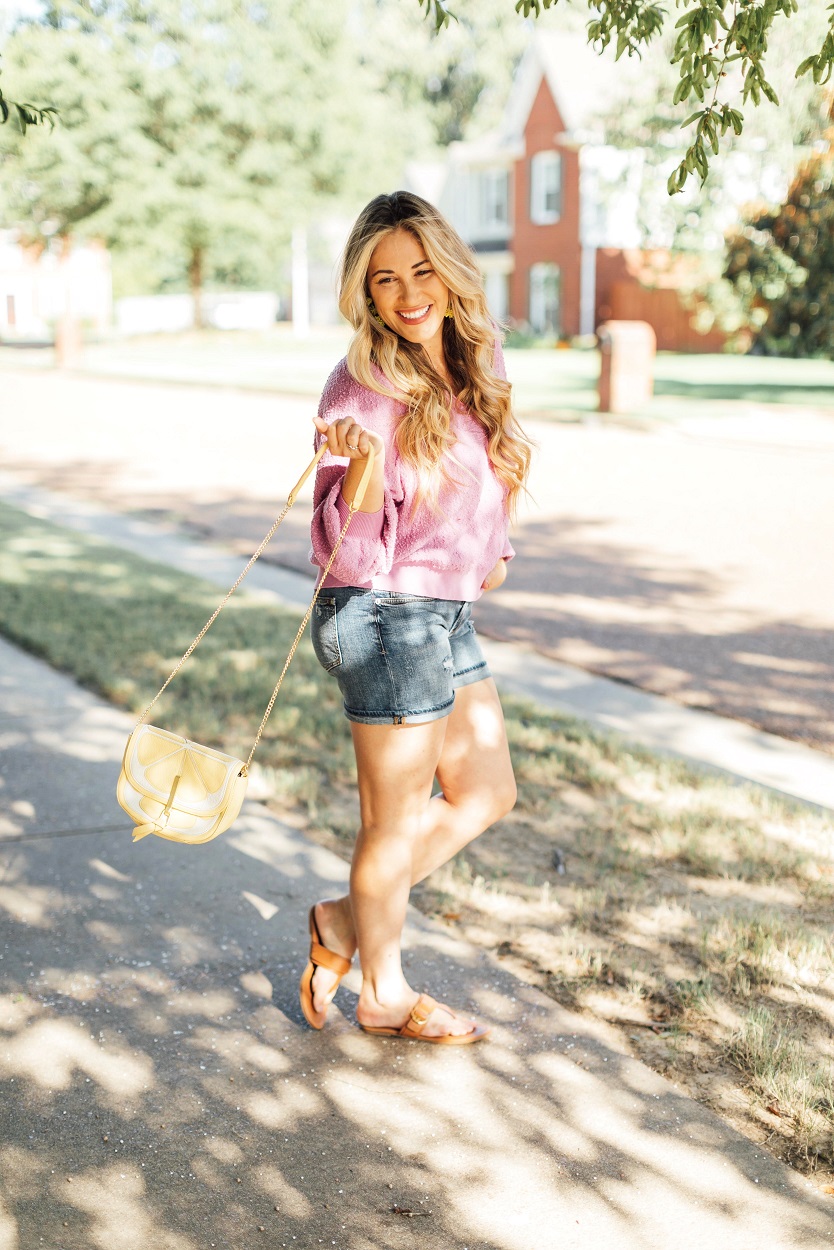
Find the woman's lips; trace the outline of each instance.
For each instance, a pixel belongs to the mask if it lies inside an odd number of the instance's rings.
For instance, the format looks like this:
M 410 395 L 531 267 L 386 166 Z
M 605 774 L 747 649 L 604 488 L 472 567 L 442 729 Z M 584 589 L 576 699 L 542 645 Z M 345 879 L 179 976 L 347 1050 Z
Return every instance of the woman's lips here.
M 427 319 L 433 306 L 430 304 L 421 309 L 410 311 L 397 311 L 397 316 L 409 325 L 415 325 L 420 324 Z

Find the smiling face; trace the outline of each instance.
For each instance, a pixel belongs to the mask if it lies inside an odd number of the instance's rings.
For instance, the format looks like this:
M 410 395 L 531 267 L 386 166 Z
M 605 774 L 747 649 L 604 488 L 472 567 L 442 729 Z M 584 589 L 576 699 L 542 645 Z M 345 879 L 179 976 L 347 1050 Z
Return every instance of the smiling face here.
M 369 264 L 367 280 L 368 289 L 379 314 L 389 327 L 409 342 L 422 345 L 436 365 L 443 362 L 442 335 L 444 317 L 449 304 L 449 290 L 431 267 L 421 243 L 410 231 L 398 228 L 383 237 L 374 250 Z

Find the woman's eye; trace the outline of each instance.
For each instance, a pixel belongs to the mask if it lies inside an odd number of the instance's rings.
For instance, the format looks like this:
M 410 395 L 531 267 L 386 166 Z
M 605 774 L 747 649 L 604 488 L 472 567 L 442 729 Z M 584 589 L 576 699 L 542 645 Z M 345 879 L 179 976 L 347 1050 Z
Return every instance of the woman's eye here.
M 416 276 L 420 277 L 429 276 L 433 271 L 429 268 L 417 271 Z

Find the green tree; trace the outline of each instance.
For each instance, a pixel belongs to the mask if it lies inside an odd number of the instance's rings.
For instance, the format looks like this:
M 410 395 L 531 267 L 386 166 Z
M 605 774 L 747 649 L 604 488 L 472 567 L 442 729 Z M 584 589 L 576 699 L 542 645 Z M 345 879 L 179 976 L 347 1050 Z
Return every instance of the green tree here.
M 197 299 L 207 277 L 240 282 L 275 281 L 275 268 L 285 256 L 290 230 L 317 206 L 352 202 L 380 182 L 402 148 L 392 151 L 393 128 L 379 127 L 373 72 L 361 60 L 348 26 L 349 6 L 342 0 L 307 0 L 300 18 L 294 0 L 260 0 L 244 12 L 235 0 L 155 0 L 151 3 L 101 1 L 96 12 L 61 0 L 49 4 L 43 21 L 20 28 L 6 45 L 7 58 L 28 94 L 62 99 L 61 125 L 35 145 L 9 132 L 0 164 L 7 208 L 32 234 L 95 235 L 106 240 L 120 261 L 141 272 L 145 289 L 188 279 Z
M 754 335 L 753 349 L 771 355 L 834 358 L 834 153 L 831 147 L 812 155 L 800 169 L 783 204 L 775 212 L 763 211 L 755 214 L 728 240 L 725 276 L 736 292 Z M 834 127 L 828 137 L 834 142 Z
M 26 131 L 27 127 L 34 125 L 53 125 L 58 110 L 51 106 L 40 107 L 27 103 L 14 102 L 6 99 L 0 88 L 0 124 L 4 124 L 13 118 L 22 133 Z
M 789 187 L 798 163 L 820 137 L 826 125 L 826 90 L 807 76 L 795 81 L 795 67 L 803 49 L 819 34 L 819 14 L 808 8 L 797 13 L 773 50 L 770 62 L 770 76 L 784 103 L 778 110 L 755 110 L 740 136 L 732 135 L 712 161 L 708 183 L 700 189 L 690 185 L 683 194 L 670 198 L 661 193 L 670 166 L 684 158 L 686 145 L 672 99 L 675 87 L 675 69 L 669 60 L 675 35 L 665 31 L 661 38 L 665 55 L 623 68 L 623 86 L 597 115 L 604 141 L 620 150 L 639 149 L 644 160 L 638 211 L 643 245 L 688 252 L 698 257 L 716 279 L 723 265 L 724 233 L 737 222 L 740 208 L 754 201 L 771 200 L 776 204 Z
M 763 99 L 778 106 L 780 99 L 769 75 L 771 41 L 783 41 L 787 35 L 784 23 L 801 11 L 815 21 L 794 72 L 797 78 L 810 74 L 815 84 L 825 85 L 834 75 L 834 3 L 825 11 L 821 0 L 676 0 L 675 39 L 664 48 L 660 39 L 670 12 L 654 0 L 589 0 L 588 42 L 601 52 L 611 47 L 617 60 L 624 55 L 641 57 L 656 39 L 660 42 L 652 54 L 674 67 L 676 82 L 671 84 L 667 103 L 688 111 L 697 104 L 681 124 L 681 129 L 694 129 L 691 142 L 666 183 L 671 196 L 682 191 L 693 174 L 706 181 L 712 157 L 717 156 L 727 133 L 741 135 L 746 121 L 739 104 L 759 105 Z M 455 0 L 418 0 L 439 30 L 450 25 L 455 16 Z M 523 17 L 537 16 L 557 6 L 560 0 L 508 0 Z
M 434 144 L 439 148 L 466 136 L 476 115 L 479 127 L 487 129 L 498 123 L 511 85 L 514 69 L 529 40 L 529 23 L 520 20 L 506 0 L 455 0 L 455 18 L 438 38 L 418 6 L 409 1 L 354 0 L 370 53 L 379 70 L 381 91 L 386 99 L 405 109 L 409 117 L 422 119 L 424 147 Z
M 706 181 L 711 158 L 717 155 L 727 133 L 742 134 L 745 120 L 739 104 L 780 101 L 769 74 L 770 42 L 784 38 L 784 23 L 802 10 L 818 18 L 818 29 L 803 49 L 795 76 L 810 75 L 816 84 L 827 84 L 834 72 L 834 3 L 825 11 L 819 0 L 676 0 L 675 38 L 669 52 L 651 50 L 653 56 L 666 56 L 677 76 L 670 103 L 685 110 L 697 105 L 681 125 L 692 132 L 692 140 L 666 183 L 670 194 L 681 192 L 693 174 Z M 615 56 L 642 56 L 663 31 L 669 12 L 653 0 L 588 0 L 587 38 L 599 52 L 611 48 Z M 452 66 L 437 80 L 454 104 L 456 95 L 466 96 L 475 82 L 464 66 L 462 74 Z M 453 0 L 416 0 L 439 31 L 450 27 L 455 14 Z M 538 17 L 546 10 L 555 8 L 559 0 L 504 0 L 524 17 Z M 299 0 L 291 6 L 290 20 L 302 25 L 318 0 Z M 77 9 L 94 11 L 101 0 L 77 0 Z M 0 106 L 1 118 L 11 116 L 5 101 Z M 380 10 L 398 0 L 376 0 Z M 333 24 L 337 27 L 341 18 L 334 4 Z

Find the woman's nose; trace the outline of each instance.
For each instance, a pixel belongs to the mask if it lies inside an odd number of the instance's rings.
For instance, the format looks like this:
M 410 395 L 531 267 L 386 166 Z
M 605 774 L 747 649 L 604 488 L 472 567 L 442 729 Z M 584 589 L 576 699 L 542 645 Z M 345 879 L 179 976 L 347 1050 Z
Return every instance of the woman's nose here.
M 409 277 L 406 281 L 403 288 L 406 305 L 410 306 L 414 303 L 419 303 L 420 295 L 419 284 L 413 278 Z

